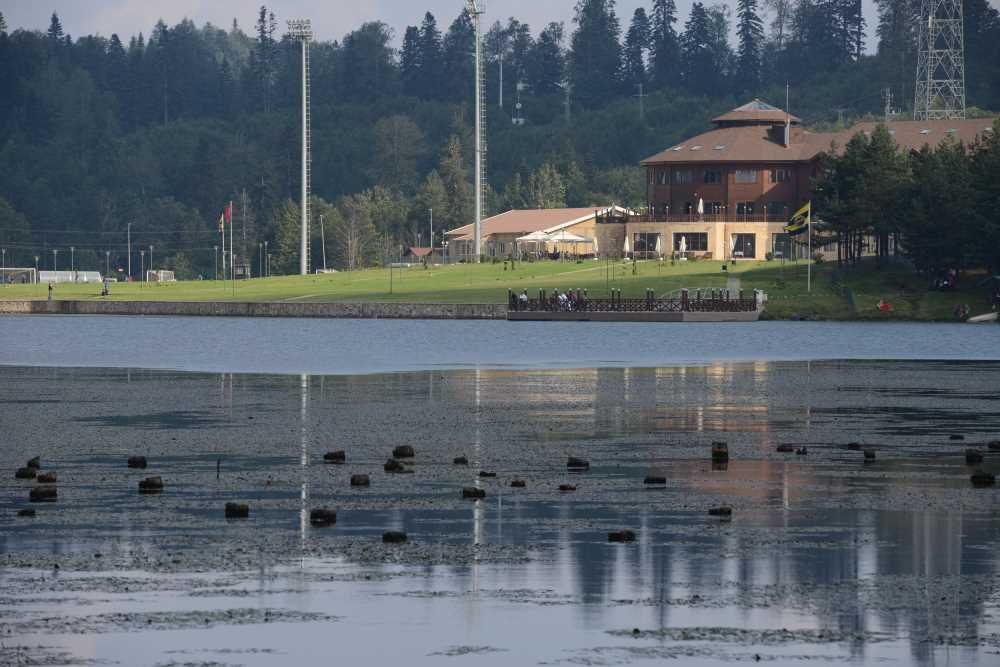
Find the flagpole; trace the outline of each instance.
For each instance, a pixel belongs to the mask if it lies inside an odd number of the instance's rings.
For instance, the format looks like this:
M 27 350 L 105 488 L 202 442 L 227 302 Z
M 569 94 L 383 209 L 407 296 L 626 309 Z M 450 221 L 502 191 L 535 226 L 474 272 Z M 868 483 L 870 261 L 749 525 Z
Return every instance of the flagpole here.
M 807 222 L 808 244 L 808 249 L 807 278 L 807 292 L 811 293 L 811 270 L 813 258 L 812 255 L 812 241 L 811 212 L 811 201 L 807 213 Z
M 220 227 L 222 254 L 222 266 L 223 270 L 222 277 L 223 283 L 225 283 L 226 269 L 226 264 L 225 227 L 225 211 L 223 211 L 222 218 L 222 223 Z

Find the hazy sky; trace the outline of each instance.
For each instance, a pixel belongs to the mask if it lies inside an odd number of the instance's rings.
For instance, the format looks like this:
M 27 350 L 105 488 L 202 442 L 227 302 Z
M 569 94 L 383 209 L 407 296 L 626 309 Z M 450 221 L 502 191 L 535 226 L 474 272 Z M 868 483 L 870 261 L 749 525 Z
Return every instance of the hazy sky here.
M 146 36 L 159 17 L 172 25 L 187 16 L 200 26 L 207 21 L 227 28 L 235 16 L 246 33 L 252 32 L 258 6 L 265 4 L 274 11 L 283 28 L 285 19 L 297 17 L 311 18 L 316 36 L 323 40 L 338 39 L 365 21 L 383 20 L 395 30 L 398 44 L 406 25 L 418 25 L 425 11 L 433 12 L 444 30 L 465 4 L 462 0 L 119 0 L 0 0 L 0 7 L 11 29 L 19 27 L 45 30 L 53 10 L 59 14 L 65 31 L 72 35 L 99 34 L 107 36 L 117 32 L 122 39 L 142 31 Z M 550 21 L 565 21 L 569 29 L 576 0 L 487 0 L 487 23 L 512 16 L 530 24 L 535 34 Z M 649 11 L 651 0 L 617 0 L 617 12 L 625 30 L 636 7 L 643 6 Z M 872 34 L 876 19 L 873 0 L 863 0 Z M 694 0 L 677 0 L 682 24 Z M 706 4 L 714 4 L 717 0 L 706 0 Z M 735 0 L 728 2 L 735 10 Z

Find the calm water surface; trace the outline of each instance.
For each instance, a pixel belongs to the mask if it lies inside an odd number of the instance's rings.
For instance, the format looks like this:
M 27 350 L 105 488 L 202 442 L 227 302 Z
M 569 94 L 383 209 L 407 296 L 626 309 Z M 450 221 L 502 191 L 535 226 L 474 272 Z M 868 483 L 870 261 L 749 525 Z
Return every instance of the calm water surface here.
M 650 367 L 718 361 L 761 361 L 835 359 L 1000 359 L 1000 326 L 986 325 L 908 323 L 804 323 L 774 322 L 715 324 L 510 323 L 506 322 L 443 321 L 63 316 L 0 317 L 0 364 L 66 367 L 123 367 L 222 372 L 350 374 L 477 366 L 524 368 Z
M 0 488 L 0 663 L 163 665 L 326 665 L 334 657 L 363 664 L 730 664 L 735 662 L 993 666 L 1000 658 L 1000 491 L 970 488 L 964 451 L 1000 436 L 1000 327 L 893 324 L 614 325 L 448 322 L 34 317 L 0 319 L 0 416 L 6 464 Z M 38 453 L 59 476 L 59 501 L 30 520 L 17 518 L 31 482 L 14 482 L 12 468 Z M 393 446 L 405 443 L 418 450 L 413 475 L 386 475 L 381 468 Z M 307 512 L 320 505 L 338 509 L 336 527 L 310 527 Z M 137 479 L 162 474 L 168 487 L 160 497 L 135 494 Z M 249 521 L 224 521 L 220 509 L 227 500 L 251 503 Z M 713 439 L 730 443 L 730 464 L 714 467 L 705 456 Z M 379 536 L 390 528 L 408 531 L 409 545 L 384 548 Z M 564 467 L 569 454 L 591 459 L 590 472 L 570 475 Z M 633 545 L 608 544 L 607 532 L 624 528 L 637 532 Z M 321 455 L 334 448 L 348 451 L 348 466 L 324 466 Z M 132 452 L 149 456 L 150 469 L 130 472 L 122 462 Z M 485 488 L 487 499 L 472 504 L 457 497 L 464 485 Z M 856 440 L 878 450 L 871 465 L 845 445 Z M 359 471 L 372 474 L 372 487 L 353 491 L 346 479 Z M 709 506 L 733 506 L 732 522 L 707 517 Z M 808 447 L 808 456 L 778 454 L 781 442 Z M 1000 473 L 1000 453 L 987 453 L 983 468 Z M 667 478 L 664 488 L 643 488 L 649 474 Z M 468 468 L 451 464 L 458 453 L 470 457 Z M 528 481 L 521 492 L 508 486 L 515 477 Z M 478 479 L 479 469 L 497 472 L 496 479 Z

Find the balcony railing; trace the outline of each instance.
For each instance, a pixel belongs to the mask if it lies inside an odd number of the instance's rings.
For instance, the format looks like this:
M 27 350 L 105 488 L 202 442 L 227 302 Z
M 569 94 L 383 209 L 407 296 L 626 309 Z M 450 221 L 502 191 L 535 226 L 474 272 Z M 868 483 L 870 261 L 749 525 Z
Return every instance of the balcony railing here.
M 765 213 L 743 214 L 732 214 L 725 212 L 721 213 L 688 214 L 670 213 L 641 213 L 632 215 L 627 218 L 627 222 L 638 223 L 689 223 L 693 224 L 702 223 L 785 223 L 789 220 L 787 215 L 772 215 Z

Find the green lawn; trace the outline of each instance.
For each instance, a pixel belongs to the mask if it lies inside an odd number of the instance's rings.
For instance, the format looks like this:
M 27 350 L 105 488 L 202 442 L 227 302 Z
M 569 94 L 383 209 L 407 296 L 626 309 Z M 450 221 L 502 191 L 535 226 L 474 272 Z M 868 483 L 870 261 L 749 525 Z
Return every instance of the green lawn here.
M 955 303 L 969 303 L 974 313 L 986 312 L 984 289 L 972 287 L 973 279 L 966 280 L 967 290 L 951 293 L 927 292 L 925 280 L 902 266 L 877 271 L 873 264 L 839 270 L 831 263 L 814 265 L 812 293 L 806 291 L 806 263 L 740 262 L 723 273 L 721 261 L 678 262 L 638 261 L 634 271 L 628 263 L 587 260 L 580 262 L 545 261 L 517 263 L 513 270 L 501 263 L 394 269 L 386 269 L 374 269 L 325 275 L 277 277 L 237 282 L 234 293 L 232 284 L 215 281 L 190 281 L 158 285 L 112 284 L 110 300 L 211 301 L 395 301 L 461 303 L 503 303 L 509 288 L 535 295 L 539 289 L 587 289 L 592 297 L 606 296 L 609 289 L 620 289 L 625 297 L 643 297 L 647 287 L 662 295 L 684 288 L 722 288 L 735 278 L 747 293 L 756 288 L 769 293 L 766 316 L 778 319 L 797 317 L 832 319 L 950 319 Z M 47 286 L 0 285 L 0 299 L 46 299 Z M 99 285 L 55 285 L 55 299 L 98 299 Z M 892 313 L 879 313 L 874 306 L 883 297 L 893 305 Z

